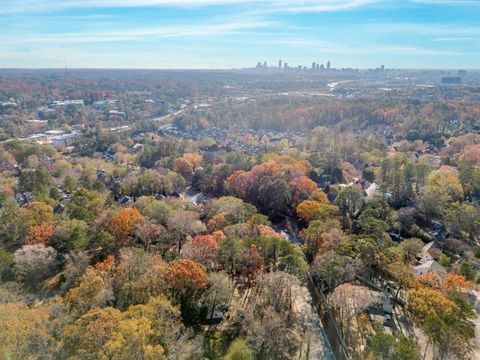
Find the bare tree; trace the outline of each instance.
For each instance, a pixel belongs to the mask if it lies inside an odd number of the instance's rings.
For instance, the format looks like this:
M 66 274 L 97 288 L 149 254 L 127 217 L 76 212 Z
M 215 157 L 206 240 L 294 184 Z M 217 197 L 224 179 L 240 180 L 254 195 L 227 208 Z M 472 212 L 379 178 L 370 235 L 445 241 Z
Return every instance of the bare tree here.
M 34 289 L 38 289 L 47 278 L 53 275 L 58 266 L 57 253 L 55 249 L 51 247 L 46 247 L 40 244 L 34 245 L 26 245 L 16 251 L 14 254 L 15 261 L 14 266 L 14 272 L 18 280 L 22 282 L 27 287 Z

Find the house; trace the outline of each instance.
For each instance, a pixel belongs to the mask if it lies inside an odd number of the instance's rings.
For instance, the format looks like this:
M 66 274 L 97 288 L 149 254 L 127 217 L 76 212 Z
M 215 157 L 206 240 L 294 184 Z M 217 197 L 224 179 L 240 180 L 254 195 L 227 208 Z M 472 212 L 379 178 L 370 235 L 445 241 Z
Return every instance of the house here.
M 54 147 L 58 149 L 58 148 L 67 147 L 71 145 L 76 141 L 81 138 L 82 135 L 79 133 L 73 132 L 75 133 L 65 134 L 60 135 L 52 137 L 52 143 Z
M 9 101 L 5 102 L 4 102 L 1 104 L 2 108 L 15 108 L 17 107 L 17 103 L 16 102 L 13 98 L 10 98 Z
M 60 214 L 64 212 L 63 211 L 65 210 L 65 205 L 64 205 L 60 203 L 59 203 L 53 208 L 53 212 L 56 214 Z
M 23 193 L 16 193 L 14 196 L 15 199 L 18 205 L 24 205 L 29 203 L 30 202 L 35 200 L 35 197 L 32 192 L 25 192 Z
M 224 312 L 216 308 L 215 307 L 214 311 L 207 315 L 203 323 L 206 325 L 212 325 L 219 324 L 223 319 L 225 315 Z
M 25 199 L 23 194 L 21 193 L 15 193 L 14 197 L 18 205 L 24 205 L 26 203 L 26 199 Z
M 166 196 L 162 194 L 156 194 L 155 197 L 155 199 L 161 201 L 161 200 L 165 200 L 166 198 Z
M 65 100 L 63 101 L 53 101 L 51 104 L 51 106 L 56 107 L 64 107 L 68 106 L 79 107 L 84 106 L 84 101 L 82 100 Z
M 128 196 L 123 196 L 119 198 L 117 202 L 120 205 L 126 205 L 131 204 L 135 201 L 134 200 L 132 197 Z
M 423 247 L 420 252 L 416 254 L 419 263 L 422 264 L 432 260 L 437 260 L 442 253 L 441 249 L 438 247 L 434 241 L 432 241 L 423 246 Z
M 102 156 L 102 159 L 106 160 L 110 160 L 111 161 L 115 160 L 115 156 L 114 158 L 115 153 L 111 151 L 106 151 L 108 152 L 104 152 Z
M 101 100 L 94 103 L 94 108 L 98 110 L 100 110 L 107 109 L 107 108 L 115 106 L 117 102 L 117 100 L 109 99 L 105 99 L 107 100 Z
M 429 260 L 429 261 L 414 267 L 414 276 L 417 277 L 425 275 L 429 273 L 430 272 L 435 272 L 436 274 L 443 275 L 447 273 L 447 270 L 437 262 L 434 260 Z
M 109 113 L 108 114 L 109 118 L 112 117 L 118 117 L 123 119 L 124 121 L 126 118 L 126 113 L 124 112 L 119 111 L 115 110 L 111 110 L 107 112 Z
M 168 196 L 176 198 L 183 199 L 183 195 L 176 191 L 173 192 Z
M 135 144 L 130 148 L 130 152 L 136 153 L 141 151 L 142 149 L 143 151 L 144 146 L 143 144 L 137 143 Z
M 378 191 L 380 187 L 375 183 L 371 183 L 368 187 L 364 189 L 364 195 L 368 198 L 370 198 L 374 196 Z

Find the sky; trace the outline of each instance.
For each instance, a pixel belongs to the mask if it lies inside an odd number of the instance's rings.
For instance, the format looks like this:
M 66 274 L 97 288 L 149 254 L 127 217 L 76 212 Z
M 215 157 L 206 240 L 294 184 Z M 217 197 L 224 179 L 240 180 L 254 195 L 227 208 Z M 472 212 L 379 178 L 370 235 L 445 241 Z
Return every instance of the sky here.
M 277 65 L 280 58 L 291 66 L 331 62 L 333 67 L 373 68 L 383 64 L 388 68 L 442 68 L 463 69 L 480 68 L 480 0 L 0 0 L 0 68 L 86 68 L 217 68 L 222 69 L 252 67 L 259 61 Z

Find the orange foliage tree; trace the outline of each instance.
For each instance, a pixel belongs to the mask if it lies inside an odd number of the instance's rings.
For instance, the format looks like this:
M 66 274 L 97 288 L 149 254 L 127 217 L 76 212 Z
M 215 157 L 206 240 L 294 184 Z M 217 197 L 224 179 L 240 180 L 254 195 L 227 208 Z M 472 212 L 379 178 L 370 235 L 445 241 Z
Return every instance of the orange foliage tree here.
M 134 208 L 124 208 L 117 214 L 110 219 L 107 224 L 107 230 L 120 242 L 124 245 L 127 245 L 131 237 L 132 231 L 138 223 L 139 224 L 143 219 L 143 216 L 138 209 Z
M 182 256 L 185 258 L 190 259 L 210 268 L 213 264 L 217 255 L 218 251 L 218 245 L 216 239 L 211 235 L 197 235 L 189 242 L 182 248 Z
M 226 236 L 222 230 L 216 230 L 211 233 L 211 234 L 217 241 L 217 242 L 222 239 L 226 237 Z
M 221 230 L 226 226 L 228 225 L 228 221 L 226 218 L 224 213 L 220 213 L 215 215 L 207 222 L 207 229 L 210 231 Z
M 206 288 L 208 281 L 208 275 L 203 265 L 191 260 L 183 259 L 181 260 L 176 260 L 168 264 L 164 272 L 163 277 L 167 288 L 173 300 L 181 305 L 181 307 L 189 307 L 189 304 L 194 302 L 198 299 L 198 295 Z
M 290 181 L 290 184 L 292 191 L 294 205 L 299 205 L 302 201 L 310 199 L 318 201 L 322 203 L 327 203 L 328 201 L 326 194 L 319 190 L 317 184 L 306 176 L 302 175 L 294 178 Z
M 448 273 L 445 278 L 442 285 L 442 291 L 448 294 L 456 293 L 460 293 L 473 288 L 473 284 L 471 281 L 467 280 L 461 275 L 453 273 Z
M 54 235 L 55 230 L 55 226 L 50 223 L 43 223 L 39 225 L 33 225 L 29 228 L 26 239 L 26 244 L 41 244 L 46 245 L 48 239 Z
M 177 158 L 174 162 L 173 167 L 174 171 L 179 172 L 182 176 L 187 177 L 191 176 L 192 173 L 196 167 L 200 166 L 203 160 L 202 156 L 198 154 L 194 153 L 185 153 L 182 158 Z
M 257 229 L 260 236 L 277 238 L 279 239 L 283 239 L 283 237 L 272 228 L 271 227 L 266 225 L 260 224 L 261 225 L 257 225 Z

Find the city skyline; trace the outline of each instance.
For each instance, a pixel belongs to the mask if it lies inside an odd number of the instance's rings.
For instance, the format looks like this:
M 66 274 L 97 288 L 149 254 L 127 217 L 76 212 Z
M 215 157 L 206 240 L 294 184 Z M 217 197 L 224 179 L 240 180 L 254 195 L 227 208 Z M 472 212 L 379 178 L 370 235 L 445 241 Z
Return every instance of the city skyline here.
M 468 0 L 300 0 L 262 1 L 244 0 L 70 0 L 62 1 L 0 0 L 0 40 L 0 68 L 89 68 L 214 68 L 223 69 L 251 67 L 263 58 L 273 65 L 280 59 L 293 67 L 299 64 L 309 67 L 312 61 L 323 63 L 318 59 L 328 59 L 339 68 L 375 68 L 383 64 L 389 68 L 471 69 L 480 67 L 480 1 Z

